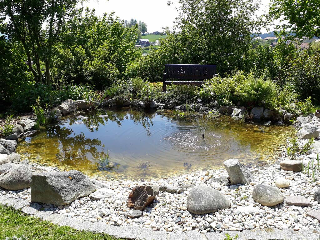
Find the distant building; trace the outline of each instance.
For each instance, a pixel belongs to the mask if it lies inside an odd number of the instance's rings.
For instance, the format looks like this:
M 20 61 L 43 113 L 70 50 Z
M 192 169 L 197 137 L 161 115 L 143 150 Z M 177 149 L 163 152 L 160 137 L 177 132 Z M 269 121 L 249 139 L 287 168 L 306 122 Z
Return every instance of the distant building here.
M 150 46 L 150 42 L 149 39 L 140 39 L 139 41 L 139 45 L 143 46 L 141 47 L 146 47 Z

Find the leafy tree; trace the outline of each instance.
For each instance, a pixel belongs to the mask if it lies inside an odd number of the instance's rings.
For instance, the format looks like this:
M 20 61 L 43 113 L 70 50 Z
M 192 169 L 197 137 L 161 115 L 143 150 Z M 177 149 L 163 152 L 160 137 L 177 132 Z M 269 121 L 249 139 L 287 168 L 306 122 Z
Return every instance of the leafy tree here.
M 287 21 L 289 23 L 284 25 L 285 28 L 291 27 L 291 31 L 297 34 L 297 36 L 301 37 L 305 36 L 311 38 L 315 36 L 320 37 L 320 0 L 272 0 L 271 3 L 270 14 L 276 19 L 282 19 Z
M 125 27 L 123 22 L 111 15 L 105 15 L 101 18 L 96 16 L 94 11 L 80 9 L 75 11 L 73 18 L 68 21 L 63 28 L 63 33 L 61 36 L 61 42 L 57 47 L 57 54 L 55 58 L 54 78 L 70 83 L 71 82 L 95 85 L 96 88 L 101 89 L 109 85 L 116 80 L 124 78 L 128 64 L 140 56 L 140 52 L 135 47 L 137 35 L 136 27 L 131 28 Z
M 159 50 L 152 52 L 139 63 L 137 71 L 142 75 L 151 81 L 161 80 L 164 64 L 168 63 L 218 64 L 218 72 L 222 75 L 226 75 L 237 69 L 242 70 L 245 66 L 245 57 L 250 48 L 252 38 L 251 33 L 258 29 L 260 25 L 260 20 L 254 20 L 254 14 L 258 7 L 252 0 L 180 0 L 180 14 L 177 21 L 178 23 L 176 27 L 179 30 L 170 34 L 161 44 Z
M 146 23 L 139 21 L 139 26 L 138 24 L 139 28 L 139 31 L 143 34 L 145 34 L 147 31 L 147 27 Z
M 51 75 L 50 71 L 52 66 L 52 58 L 54 54 L 54 45 L 59 38 L 63 25 L 76 5 L 80 0 L 29 0 L 0 0 L 0 16 L 1 32 L 6 34 L 11 42 L 17 41 L 22 45 L 26 58 L 29 71 L 32 73 L 37 82 L 46 82 L 47 84 L 51 83 Z

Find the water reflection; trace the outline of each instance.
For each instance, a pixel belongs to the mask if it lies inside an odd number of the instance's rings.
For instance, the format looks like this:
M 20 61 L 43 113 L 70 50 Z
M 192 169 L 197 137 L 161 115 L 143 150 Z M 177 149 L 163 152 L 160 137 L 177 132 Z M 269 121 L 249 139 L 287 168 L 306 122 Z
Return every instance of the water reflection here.
M 208 168 L 221 165 L 224 160 L 231 158 L 237 158 L 249 162 L 258 161 L 262 158 L 267 158 L 273 155 L 275 149 L 285 142 L 285 138 L 291 130 L 287 127 L 270 127 L 251 125 L 233 121 L 228 118 L 220 118 L 213 121 L 205 118 L 188 121 L 177 121 L 164 114 L 137 112 L 131 111 L 108 111 L 82 116 L 64 119 L 60 125 L 50 128 L 46 131 L 26 140 L 18 146 L 18 152 L 36 161 L 57 165 L 69 169 L 77 169 L 89 174 L 124 176 L 139 178 L 157 177 L 184 171 L 191 171 L 198 168 Z

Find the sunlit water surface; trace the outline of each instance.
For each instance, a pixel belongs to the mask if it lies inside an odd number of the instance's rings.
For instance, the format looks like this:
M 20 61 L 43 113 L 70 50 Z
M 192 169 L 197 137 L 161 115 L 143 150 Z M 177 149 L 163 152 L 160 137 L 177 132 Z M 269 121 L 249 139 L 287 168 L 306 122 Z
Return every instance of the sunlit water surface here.
M 109 111 L 90 115 L 65 118 L 59 124 L 39 133 L 35 136 L 26 138 L 18 147 L 17 151 L 28 159 L 44 164 L 57 166 L 65 170 L 76 169 L 90 175 L 98 174 L 102 176 L 120 178 L 135 178 L 133 179 L 164 177 L 177 173 L 188 172 L 198 169 L 207 169 L 222 166 L 224 160 L 236 158 L 245 163 L 257 164 L 262 161 L 271 160 L 276 157 L 278 149 L 285 144 L 287 138 L 293 131 L 291 127 L 266 126 L 242 123 L 226 117 L 215 119 L 199 118 L 191 120 L 173 120 L 168 114 L 148 113 L 129 110 L 127 111 Z

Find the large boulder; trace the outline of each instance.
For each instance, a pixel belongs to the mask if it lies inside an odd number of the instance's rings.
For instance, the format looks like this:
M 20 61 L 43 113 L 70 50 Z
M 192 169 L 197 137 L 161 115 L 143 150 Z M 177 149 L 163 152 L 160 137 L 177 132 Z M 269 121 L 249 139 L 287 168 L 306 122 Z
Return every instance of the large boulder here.
M 7 164 L 0 165 L 0 187 L 9 190 L 19 190 L 27 188 L 29 188 L 31 182 L 32 172 L 31 168 L 27 165 L 26 164 L 22 164 L 6 163 Z
M 259 203 L 264 206 L 274 206 L 279 204 L 283 202 L 284 200 L 284 198 L 279 189 L 275 187 L 259 184 L 254 189 L 252 194 L 253 200 Z
M 202 184 L 191 189 L 187 199 L 187 208 L 189 212 L 196 214 L 200 214 L 213 213 L 221 209 L 229 208 L 231 205 L 229 201 L 218 191 L 206 185 Z
M 95 186 L 85 175 L 78 171 L 72 171 L 66 172 L 47 172 L 34 174 L 32 177 L 31 188 L 31 201 L 35 202 L 58 205 L 65 205 L 69 204 L 75 200 L 80 197 L 88 196 L 89 195 L 96 190 Z
M 228 173 L 231 185 L 244 184 L 249 184 L 250 182 L 250 175 L 240 164 L 238 160 L 239 159 L 230 159 L 226 161 L 225 160 L 224 165 Z
M 36 125 L 36 121 L 32 119 L 23 119 L 19 121 L 18 120 L 18 124 L 22 126 L 23 127 L 23 131 L 26 132 L 34 129 L 35 125 Z
M 311 123 L 307 123 L 302 125 L 300 130 L 297 132 L 297 136 L 301 139 L 305 139 L 318 138 L 320 135 L 320 126 L 317 124 Z
M 14 152 L 15 152 L 17 146 L 17 142 L 13 140 L 10 140 L 0 139 L 0 154 L 10 154 Z
M 133 208 L 136 210 L 143 210 L 149 205 L 153 202 L 156 196 L 159 192 L 159 187 L 155 186 L 138 186 L 134 188 L 133 188 L 128 198 L 127 205 L 129 208 Z
M 251 111 L 251 115 L 253 120 L 255 120 L 259 121 L 263 118 L 264 114 L 264 108 L 262 107 L 254 107 Z

